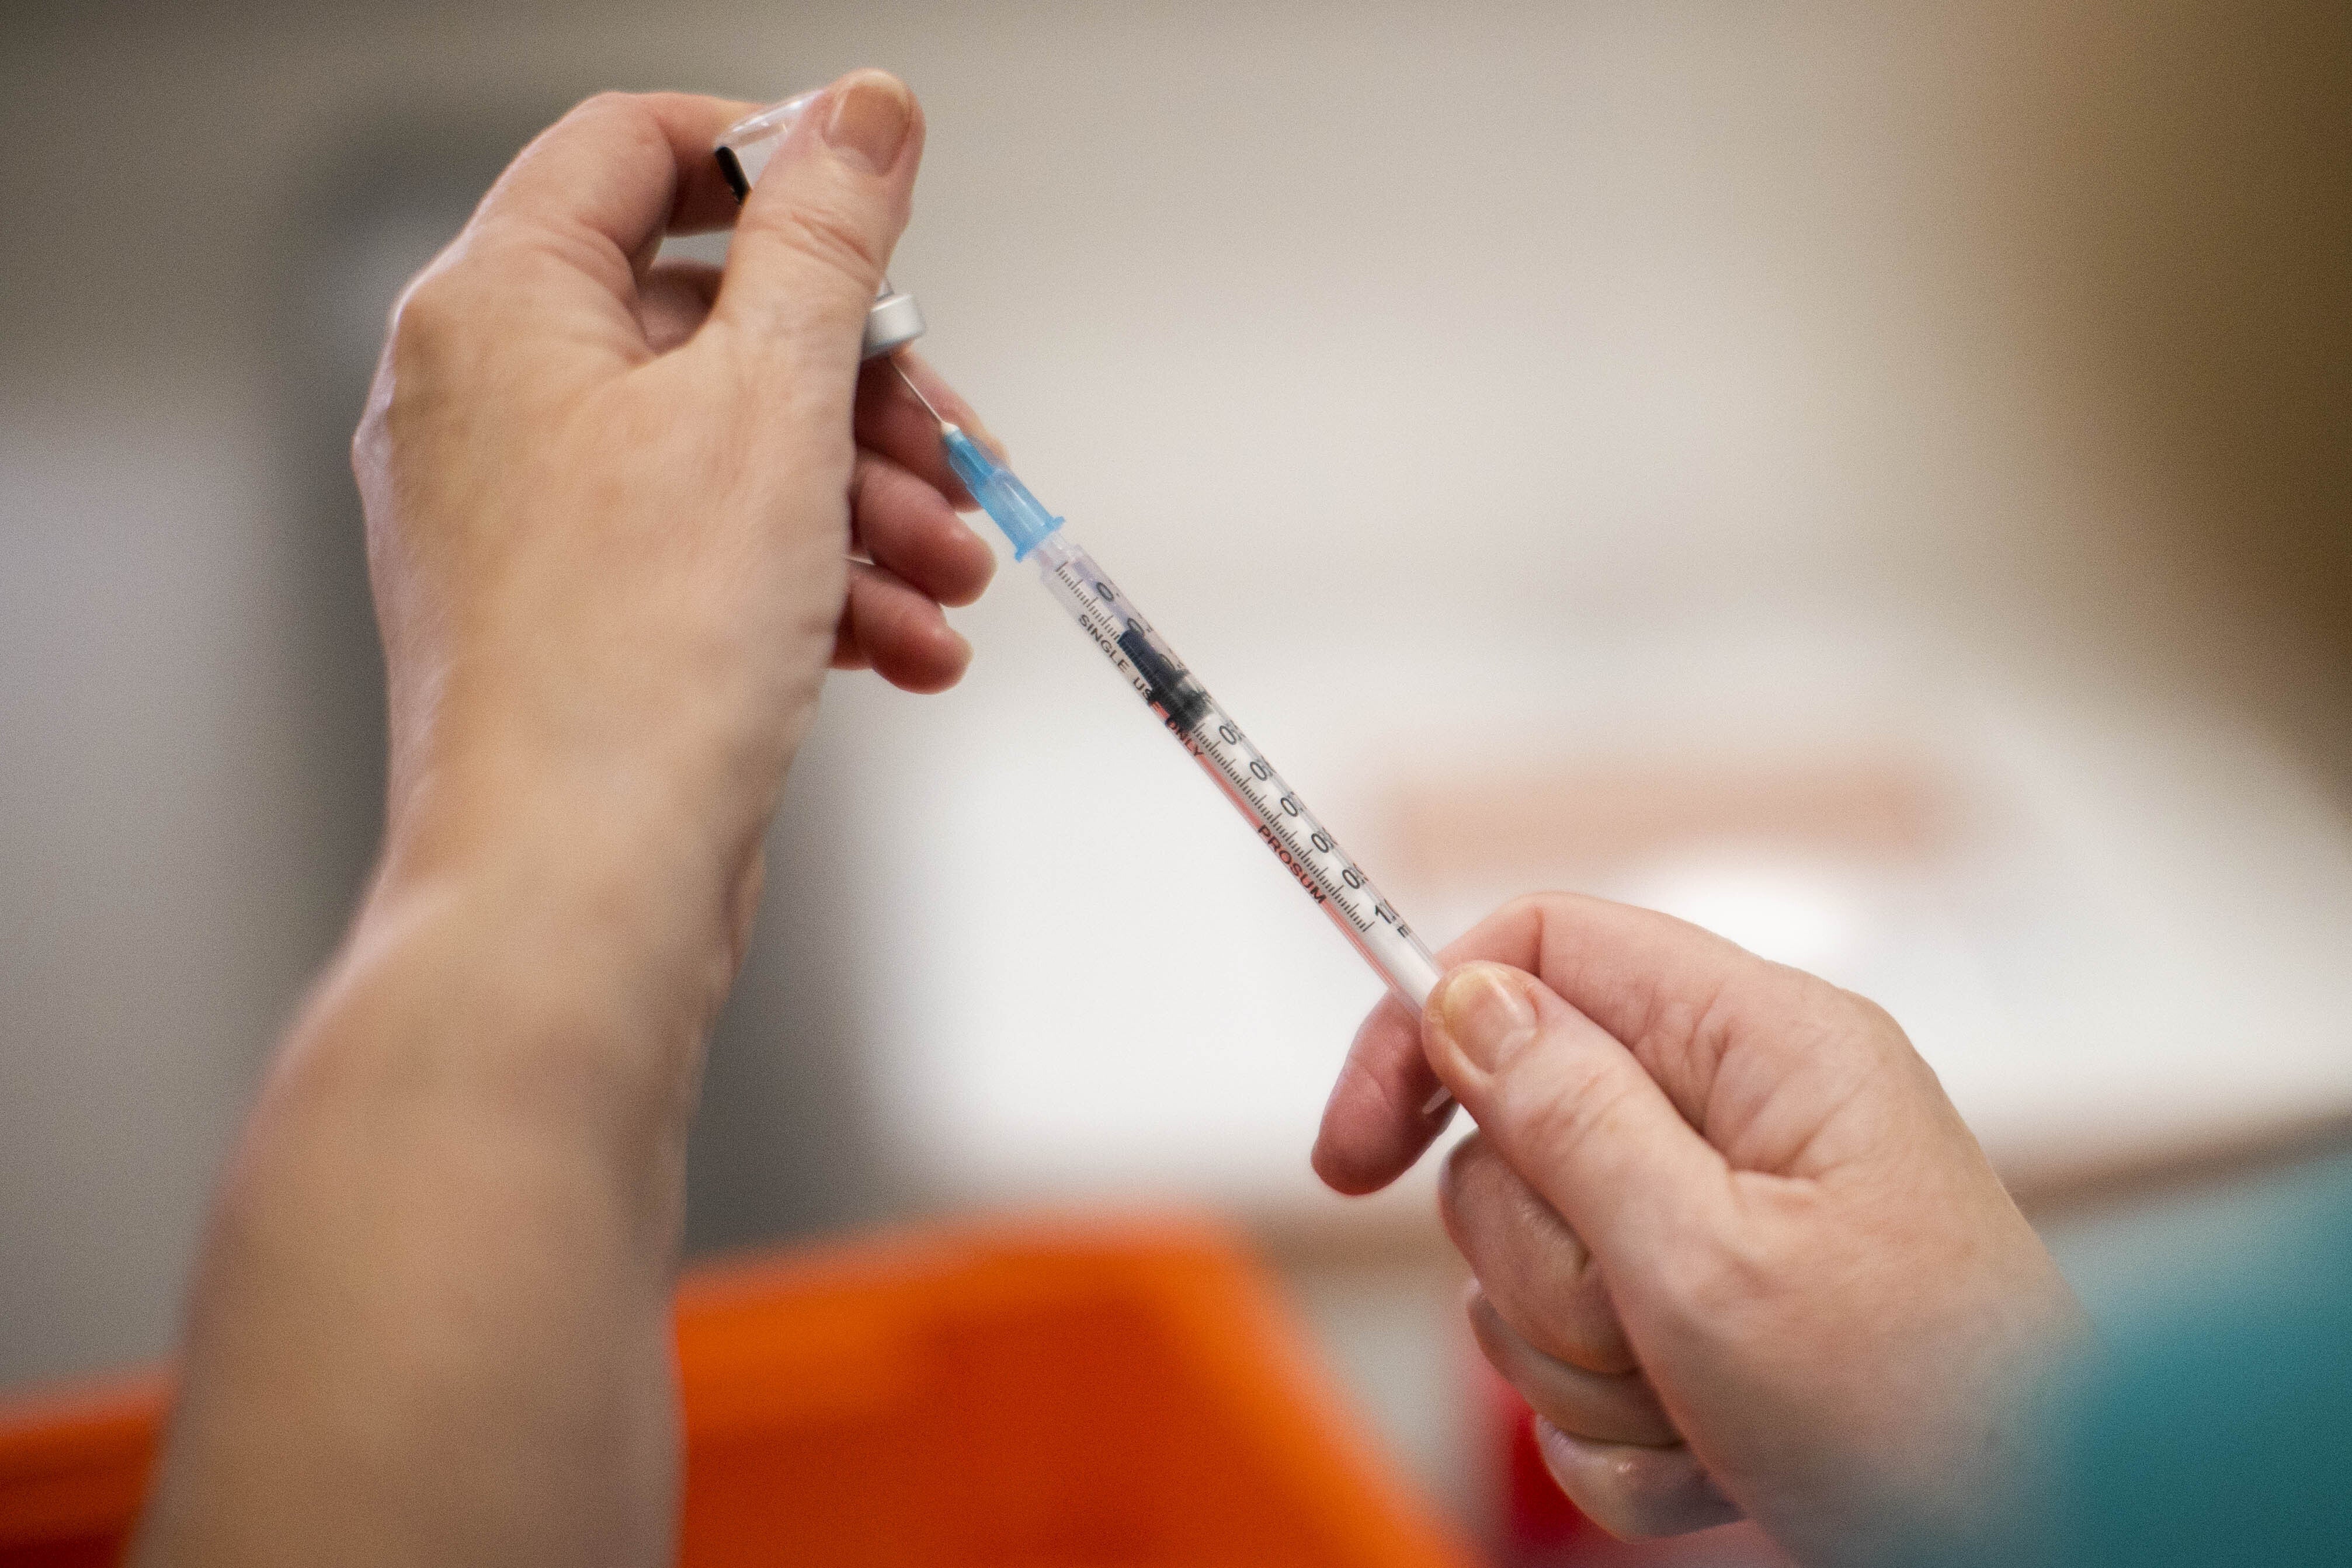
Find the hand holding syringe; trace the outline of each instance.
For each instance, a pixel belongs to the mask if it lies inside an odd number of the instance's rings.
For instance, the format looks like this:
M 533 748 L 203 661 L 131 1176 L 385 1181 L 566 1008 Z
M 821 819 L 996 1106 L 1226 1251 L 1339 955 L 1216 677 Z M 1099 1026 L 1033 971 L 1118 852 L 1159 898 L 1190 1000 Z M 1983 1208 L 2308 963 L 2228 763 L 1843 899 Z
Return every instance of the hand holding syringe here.
M 1013 544 L 1016 560 L 1034 560 L 1047 588 L 1255 829 L 1261 839 L 1395 993 L 1419 1013 L 1443 974 L 1432 953 L 1255 747 L 1100 567 L 1062 533 L 1063 525 L 1003 464 L 934 406 L 899 360 L 899 351 L 925 329 L 917 303 L 885 282 L 866 323 L 864 351 L 868 360 L 888 356 L 907 387 L 936 421 L 955 474 Z M 732 128 L 717 144 L 718 160 L 740 195 L 746 193 L 808 99 L 781 105 Z M 1423 1109 L 1433 1116 L 1450 1103 L 1442 1092 Z

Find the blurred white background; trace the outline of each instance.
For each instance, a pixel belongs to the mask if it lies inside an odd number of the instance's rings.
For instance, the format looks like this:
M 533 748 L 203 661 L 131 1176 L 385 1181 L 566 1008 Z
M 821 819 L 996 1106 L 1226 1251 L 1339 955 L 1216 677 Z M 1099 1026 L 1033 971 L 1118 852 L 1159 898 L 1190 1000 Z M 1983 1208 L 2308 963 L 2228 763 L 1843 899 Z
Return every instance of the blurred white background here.
M 349 903 L 375 832 L 380 702 L 343 449 L 388 300 L 529 131 L 596 88 L 670 86 L 772 99 L 872 63 L 915 85 L 931 129 L 917 215 L 892 270 L 933 323 L 926 352 L 985 413 L 1020 466 L 1421 927 L 1448 937 L 1511 891 L 1571 885 L 1667 906 L 1881 998 L 1905 1021 L 2029 1197 L 2300 1135 L 2352 1115 L 2352 572 L 2345 461 L 2347 18 L 2334 6 L 1546 5 L 100 5 L 0 19 L 0 1379 L 48 1378 L 163 1351 L 210 1177 L 273 1035 Z M 1364 1207 L 1318 1195 L 1304 1166 L 1320 1093 L 1376 986 L 1031 582 L 1013 568 L 961 622 L 980 652 L 964 688 L 930 702 L 840 679 L 785 803 L 759 946 L 715 1050 L 690 1201 L 697 1246 L 731 1245 L 974 1202 L 1206 1201 L 1254 1229 L 1423 1474 L 1458 1500 L 1473 1491 L 1445 1253 L 1421 1190 Z

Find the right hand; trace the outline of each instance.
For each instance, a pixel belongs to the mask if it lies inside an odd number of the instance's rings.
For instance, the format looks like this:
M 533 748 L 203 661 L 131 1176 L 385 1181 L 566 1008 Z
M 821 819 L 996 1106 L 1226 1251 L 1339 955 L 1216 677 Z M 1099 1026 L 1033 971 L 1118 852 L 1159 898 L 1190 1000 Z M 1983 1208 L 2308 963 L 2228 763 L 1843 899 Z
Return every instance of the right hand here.
M 1315 1154 L 1318 1172 L 1343 1193 L 1376 1190 L 1413 1163 L 1444 1121 L 1419 1113 L 1442 1082 L 1480 1128 L 1450 1156 L 1441 1198 L 1446 1226 L 1475 1274 L 1468 1312 L 1483 1350 L 1538 1411 L 1539 1444 L 1550 1470 L 1585 1513 L 1624 1538 L 1679 1533 L 1748 1515 L 1805 1563 L 1875 1562 L 1998 1534 L 2022 1486 L 2033 1386 L 2083 1332 L 2074 1298 L 1928 1069 L 1888 1015 L 1865 1000 L 1663 915 L 1557 894 L 1509 904 L 1446 951 L 1449 971 L 1419 1019 L 1391 998 L 1367 1019 L 1332 1096 Z

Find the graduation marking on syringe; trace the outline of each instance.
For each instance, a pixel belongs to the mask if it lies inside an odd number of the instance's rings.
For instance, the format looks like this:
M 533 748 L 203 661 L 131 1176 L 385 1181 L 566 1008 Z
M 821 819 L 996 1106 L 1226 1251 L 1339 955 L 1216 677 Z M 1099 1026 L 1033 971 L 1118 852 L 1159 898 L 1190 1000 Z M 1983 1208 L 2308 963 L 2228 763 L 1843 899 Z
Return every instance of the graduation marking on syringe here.
M 1160 716 L 1165 727 L 1253 823 L 1272 852 L 1397 994 L 1418 1011 L 1442 973 L 1430 952 L 1220 705 L 1094 560 L 1066 538 L 1061 525 L 1006 467 L 953 424 L 942 423 L 950 461 L 971 495 L 1007 535 L 1019 559 L 1034 559 L 1043 580 L 1107 659 Z

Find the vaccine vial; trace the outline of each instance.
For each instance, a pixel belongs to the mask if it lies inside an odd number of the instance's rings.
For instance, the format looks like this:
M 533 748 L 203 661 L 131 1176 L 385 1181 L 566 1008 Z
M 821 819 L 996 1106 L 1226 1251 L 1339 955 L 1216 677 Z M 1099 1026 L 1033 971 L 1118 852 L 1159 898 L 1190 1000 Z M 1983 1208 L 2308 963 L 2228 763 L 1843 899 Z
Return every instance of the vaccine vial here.
M 740 202 L 747 199 L 776 151 L 822 92 L 812 90 L 768 108 L 733 125 L 718 139 L 714 150 L 719 168 Z M 861 358 L 868 360 L 886 355 L 922 336 L 926 327 L 919 306 L 912 296 L 895 290 L 886 277 L 869 310 L 864 331 Z

